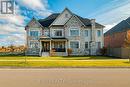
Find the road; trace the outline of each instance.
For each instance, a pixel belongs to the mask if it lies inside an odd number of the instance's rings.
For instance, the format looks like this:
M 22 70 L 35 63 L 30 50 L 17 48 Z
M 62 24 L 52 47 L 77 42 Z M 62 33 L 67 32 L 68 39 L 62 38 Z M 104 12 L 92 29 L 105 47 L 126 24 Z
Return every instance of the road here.
M 68 68 L 54 69 L 54 68 L 52 69 L 0 69 L 0 87 L 130 87 L 130 69 L 124 68 L 104 68 Z

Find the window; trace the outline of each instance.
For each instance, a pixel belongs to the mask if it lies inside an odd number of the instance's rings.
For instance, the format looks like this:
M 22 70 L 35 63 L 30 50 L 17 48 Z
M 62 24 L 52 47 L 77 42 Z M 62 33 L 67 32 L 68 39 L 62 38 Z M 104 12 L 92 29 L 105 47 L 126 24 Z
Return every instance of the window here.
M 100 37 L 101 35 L 101 31 L 99 30 L 97 30 L 97 36 Z
M 70 36 L 79 36 L 79 30 L 77 29 L 71 29 L 70 32 Z
M 71 41 L 70 44 L 70 48 L 79 48 L 79 42 L 77 41 Z
M 65 14 L 65 17 L 68 18 L 68 14 Z
M 85 42 L 85 49 L 88 49 L 88 42 Z
M 30 42 L 30 47 L 33 48 L 38 48 L 38 43 L 36 42 Z
M 85 30 L 84 33 L 85 35 L 83 36 L 88 36 L 88 30 Z
M 34 37 L 38 37 L 38 31 L 30 31 L 30 36 Z
M 62 36 L 62 30 L 55 30 L 54 36 Z

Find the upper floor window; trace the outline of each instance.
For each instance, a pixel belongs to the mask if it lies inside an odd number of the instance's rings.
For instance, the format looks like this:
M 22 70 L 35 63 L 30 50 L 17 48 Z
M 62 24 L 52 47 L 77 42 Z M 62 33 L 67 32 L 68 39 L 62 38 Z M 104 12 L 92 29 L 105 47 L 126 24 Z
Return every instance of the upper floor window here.
M 101 35 L 101 30 L 97 30 L 97 36 L 100 37 Z
M 79 29 L 70 29 L 70 36 L 79 36 Z
M 84 33 L 84 35 L 88 37 L 88 30 L 85 30 Z
M 38 37 L 38 31 L 30 31 L 30 36 L 34 37 Z
M 77 41 L 71 41 L 70 44 L 70 48 L 79 48 L 79 42 Z
M 55 30 L 54 35 L 55 36 L 62 36 L 62 30 Z

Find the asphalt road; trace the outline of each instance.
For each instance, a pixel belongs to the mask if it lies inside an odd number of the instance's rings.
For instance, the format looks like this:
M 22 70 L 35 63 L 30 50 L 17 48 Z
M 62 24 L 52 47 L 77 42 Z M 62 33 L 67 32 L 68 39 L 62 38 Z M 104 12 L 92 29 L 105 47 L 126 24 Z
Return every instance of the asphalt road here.
M 65 69 L 0 69 L 0 87 L 130 87 L 130 69 L 129 69 L 123 68 L 125 69 L 117 68 L 108 68 L 110 69 L 104 68 L 76 68 L 70 69 L 72 68 L 67 68 Z

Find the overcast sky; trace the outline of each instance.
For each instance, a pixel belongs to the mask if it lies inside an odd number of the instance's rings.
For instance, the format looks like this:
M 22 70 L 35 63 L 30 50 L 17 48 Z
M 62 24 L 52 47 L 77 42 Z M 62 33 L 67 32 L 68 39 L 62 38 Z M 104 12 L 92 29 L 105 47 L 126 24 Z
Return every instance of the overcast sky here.
M 15 7 L 15 14 L 10 15 L 0 14 L 0 46 L 2 45 L 6 46 L 12 44 L 10 43 L 20 45 L 25 44 L 25 37 L 26 37 L 24 28 L 26 24 L 30 21 L 33 16 L 38 19 L 47 17 L 49 15 L 56 12 L 57 13 L 61 12 L 65 7 L 66 7 L 72 11 L 74 13 L 83 17 L 90 18 L 95 18 L 97 22 L 106 26 L 104 30 L 104 32 L 105 32 L 118 23 L 123 20 L 129 17 L 130 15 L 130 0 L 14 0 L 16 4 Z

